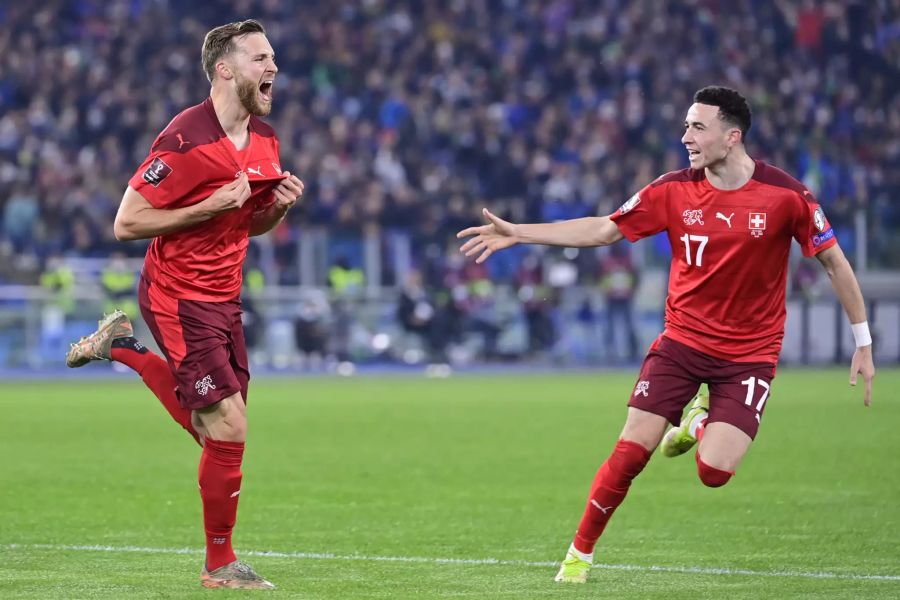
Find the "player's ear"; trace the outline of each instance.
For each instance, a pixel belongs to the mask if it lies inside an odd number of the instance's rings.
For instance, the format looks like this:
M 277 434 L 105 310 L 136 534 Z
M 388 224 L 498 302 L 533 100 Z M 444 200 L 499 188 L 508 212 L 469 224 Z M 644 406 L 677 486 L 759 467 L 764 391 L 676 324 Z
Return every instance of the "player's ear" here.
M 216 63 L 215 67 L 217 75 L 222 79 L 229 80 L 233 78 L 233 74 L 229 65 L 223 60 Z

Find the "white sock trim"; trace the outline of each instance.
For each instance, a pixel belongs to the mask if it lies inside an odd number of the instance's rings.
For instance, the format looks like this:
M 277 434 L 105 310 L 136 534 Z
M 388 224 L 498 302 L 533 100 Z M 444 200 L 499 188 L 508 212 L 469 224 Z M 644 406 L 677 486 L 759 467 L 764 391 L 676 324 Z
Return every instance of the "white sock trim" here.
M 593 553 L 587 554 L 578 551 L 575 547 L 573 542 L 570 546 L 569 553 L 573 554 L 581 560 L 586 561 L 584 562 L 592 563 Z
M 708 417 L 708 413 L 703 412 L 699 414 L 694 416 L 694 417 L 689 425 L 689 434 L 696 439 L 697 435 L 696 436 L 697 430 L 701 424 L 705 423 Z

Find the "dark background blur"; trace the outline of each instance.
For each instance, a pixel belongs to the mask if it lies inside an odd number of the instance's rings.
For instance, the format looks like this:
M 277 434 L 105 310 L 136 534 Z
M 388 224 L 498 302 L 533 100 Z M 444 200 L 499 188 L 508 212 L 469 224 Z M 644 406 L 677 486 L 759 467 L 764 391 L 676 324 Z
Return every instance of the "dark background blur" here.
M 466 364 L 520 360 L 610 364 L 634 362 L 660 328 L 669 250 L 664 236 L 613 252 L 518 247 L 494 257 L 483 268 L 464 262 L 456 251 L 455 231 L 480 221 L 482 205 L 516 221 L 549 221 L 608 213 L 661 173 L 688 166 L 679 137 L 694 90 L 709 84 L 729 85 L 744 93 L 755 112 L 748 151 L 800 178 L 821 202 L 868 295 L 884 361 L 900 358 L 900 71 L 900 1 L 550 1 L 484 0 L 317 2 L 248 1 L 191 3 L 133 0 L 129 1 L 52 1 L 0 8 L 0 366 L 29 367 L 56 364 L 60 349 L 105 307 L 129 303 L 146 243 L 116 243 L 111 224 L 127 181 L 171 117 L 208 96 L 209 86 L 200 67 L 200 48 L 206 30 L 229 21 L 255 17 L 265 25 L 279 65 L 271 122 L 281 138 L 282 164 L 306 182 L 305 200 L 271 235 L 254 239 L 247 263 L 245 305 L 258 363 L 277 367 L 322 368 L 342 363 Z M 839 361 L 851 346 L 820 267 L 794 257 L 785 359 L 801 362 Z

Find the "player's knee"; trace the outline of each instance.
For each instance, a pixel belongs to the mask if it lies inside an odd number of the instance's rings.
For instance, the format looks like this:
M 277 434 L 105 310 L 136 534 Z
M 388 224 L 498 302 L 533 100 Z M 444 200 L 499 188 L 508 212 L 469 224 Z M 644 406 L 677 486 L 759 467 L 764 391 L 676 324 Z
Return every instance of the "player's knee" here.
M 217 441 L 242 442 L 246 441 L 247 423 L 244 405 L 240 394 L 234 394 L 215 404 L 194 413 L 194 417 L 198 418 L 200 427 L 195 427 L 198 432 L 203 431 L 204 436 Z
M 238 442 L 245 442 L 247 430 L 246 422 L 240 423 L 229 422 L 225 422 L 217 423 L 206 428 L 206 437 L 217 441 Z
M 706 464 L 700 457 L 698 452 L 696 458 L 699 478 L 704 485 L 714 488 L 724 486 L 731 478 L 735 472 L 721 469 Z

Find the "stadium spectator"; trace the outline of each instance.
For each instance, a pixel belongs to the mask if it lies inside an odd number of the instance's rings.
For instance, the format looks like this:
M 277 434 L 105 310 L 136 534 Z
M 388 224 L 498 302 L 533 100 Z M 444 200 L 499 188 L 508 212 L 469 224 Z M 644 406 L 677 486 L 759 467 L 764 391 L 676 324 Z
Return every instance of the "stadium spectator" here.
M 203 98 L 192 84 L 195 71 L 192 44 L 210 19 L 239 18 L 242 10 L 274 23 L 269 35 L 278 48 L 284 85 L 272 123 L 282 134 L 282 152 L 306 178 L 310 205 L 288 215 L 286 244 L 298 244 L 299 230 L 336 224 L 358 236 L 362 218 L 417 237 L 416 251 L 441 240 L 461 214 L 473 218 L 483 200 L 507 206 L 516 219 L 530 221 L 609 213 L 608 198 L 625 197 L 635 181 L 684 166 L 682 155 L 659 133 L 677 124 L 688 98 L 680 91 L 692 81 L 717 81 L 743 89 L 759 110 L 750 152 L 796 173 L 832 215 L 832 204 L 844 194 L 870 217 L 870 267 L 900 266 L 900 247 L 891 234 L 900 223 L 900 34 L 900 13 L 896 2 L 742 0 L 727 3 L 638 0 L 585 3 L 555 0 L 492 2 L 465 0 L 448 4 L 415 0 L 314 3 L 213 0 L 201 3 L 52 0 L 35 5 L 13 3 L 3 8 L 0 65 L 0 241 L 12 241 L 24 267 L 76 248 L 102 257 L 115 246 L 108 223 L 116 212 L 118 187 L 152 142 L 146 131 L 162 129 L 174 111 Z M 285 248 L 280 269 L 297 272 L 297 252 Z M 844 231 L 853 225 L 835 212 L 833 226 Z M 138 257 L 146 247 L 134 243 L 126 250 Z M 272 273 L 271 282 L 297 279 Z
M 620 331 L 625 339 L 627 361 L 634 362 L 638 360 L 638 343 L 633 311 L 633 301 L 639 282 L 639 273 L 631 259 L 629 246 L 621 245 L 612 245 L 609 251 L 600 261 L 600 271 L 599 284 L 606 301 L 606 328 L 605 335 L 607 346 L 607 356 L 614 362 L 618 359 L 617 342 Z

